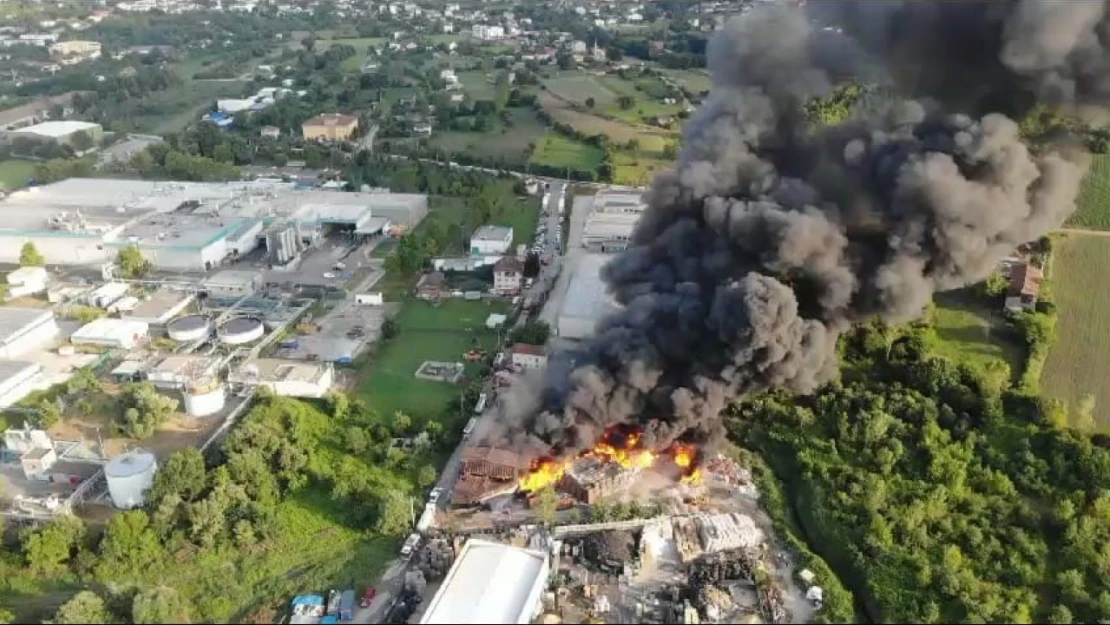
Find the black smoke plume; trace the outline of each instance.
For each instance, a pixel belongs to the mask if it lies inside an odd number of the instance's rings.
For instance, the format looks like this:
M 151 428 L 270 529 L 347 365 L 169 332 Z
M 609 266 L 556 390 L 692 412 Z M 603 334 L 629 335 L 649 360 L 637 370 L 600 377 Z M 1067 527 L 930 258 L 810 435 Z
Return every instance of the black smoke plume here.
M 837 374 L 837 336 L 852 324 L 875 316 L 895 322 L 917 317 L 936 292 L 979 282 L 1013 249 L 1061 225 L 1072 211 L 1085 166 L 1082 155 L 1059 147 L 1027 148 L 1013 119 L 1038 102 L 1074 110 L 1101 103 L 1109 95 L 1104 2 L 951 2 L 816 2 L 808 15 L 799 7 L 758 7 L 730 21 L 712 40 L 707 55 L 714 89 L 686 125 L 676 168 L 657 177 L 647 194 L 648 206 L 628 248 L 605 267 L 603 275 L 622 310 L 600 322 L 598 336 L 567 357 L 573 366 L 551 372 L 537 410 L 530 410 L 516 430 L 563 454 L 591 446 L 606 428 L 626 422 L 644 427 L 646 444 L 659 448 L 677 439 L 707 441 L 719 435 L 719 412 L 736 397 L 773 386 L 807 394 Z M 839 126 L 816 129 L 803 117 L 803 104 L 851 78 L 879 85 L 897 98 Z

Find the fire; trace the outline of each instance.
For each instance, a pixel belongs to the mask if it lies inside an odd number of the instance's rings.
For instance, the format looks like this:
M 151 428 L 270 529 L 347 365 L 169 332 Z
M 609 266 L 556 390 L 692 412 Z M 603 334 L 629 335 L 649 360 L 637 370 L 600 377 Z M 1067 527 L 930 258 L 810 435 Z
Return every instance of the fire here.
M 541 459 L 533 461 L 528 474 L 520 478 L 519 483 L 520 490 L 527 492 L 537 491 L 554 484 L 561 479 L 570 464 L 570 460 L 558 461 L 551 459 Z
M 643 432 L 629 428 L 613 428 L 605 433 L 593 448 L 582 453 L 577 457 L 593 457 L 617 464 L 628 470 L 652 468 L 660 456 L 669 456 L 680 470 L 682 484 L 700 484 L 702 475 L 697 463 L 699 453 L 696 446 L 686 443 L 675 443 L 663 451 L 655 451 L 642 447 Z M 574 459 L 566 458 L 559 460 L 544 458 L 533 462 L 527 475 L 519 479 L 520 489 L 526 492 L 533 492 L 558 482 L 569 468 Z

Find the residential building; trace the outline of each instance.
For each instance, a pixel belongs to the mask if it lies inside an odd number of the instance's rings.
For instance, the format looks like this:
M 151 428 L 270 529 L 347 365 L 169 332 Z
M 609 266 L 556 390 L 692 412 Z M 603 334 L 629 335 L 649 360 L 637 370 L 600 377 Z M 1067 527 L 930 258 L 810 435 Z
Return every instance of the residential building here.
M 519 293 L 523 282 L 524 263 L 516 257 L 510 256 L 505 256 L 494 264 L 493 268 L 494 278 L 494 290 L 501 295 L 511 296 Z
M 1012 311 L 1031 311 L 1035 309 L 1038 300 L 1043 278 L 1043 273 L 1042 269 L 1027 262 L 1022 262 L 1012 266 L 1010 273 L 1010 285 L 1005 298 L 1005 309 Z
M 338 114 L 321 114 L 303 123 L 302 128 L 303 135 L 306 140 L 321 141 L 344 141 L 352 138 L 359 126 L 359 120 L 357 116 Z
M 514 233 L 512 227 L 493 225 L 482 225 L 472 235 L 470 241 L 471 255 L 500 255 L 508 253 L 512 243 Z
M 91 41 L 75 40 L 76 41 L 62 41 L 49 45 L 50 56 L 63 64 L 72 64 L 80 61 L 99 58 L 101 55 L 101 44 L 95 41 Z
M 413 125 L 413 133 L 417 135 L 424 136 L 429 136 L 432 134 L 433 128 L 431 124 L 427 122 L 421 122 Z
M 482 24 L 475 24 L 472 28 L 472 33 L 475 38 L 484 41 L 492 41 L 504 39 L 505 35 L 505 31 L 503 27 L 498 25 L 494 26 Z
M 547 362 L 547 357 L 543 347 L 539 346 L 521 343 L 517 343 L 510 347 L 510 360 L 513 366 L 520 369 L 540 369 L 546 366 Z
M 260 136 L 266 138 L 273 138 L 275 139 L 280 137 L 280 128 L 273 126 L 263 126 L 260 131 Z
M 435 300 L 440 298 L 446 283 L 446 279 L 443 273 L 438 271 L 434 271 L 423 275 L 419 280 L 416 287 L 417 297 L 424 300 Z

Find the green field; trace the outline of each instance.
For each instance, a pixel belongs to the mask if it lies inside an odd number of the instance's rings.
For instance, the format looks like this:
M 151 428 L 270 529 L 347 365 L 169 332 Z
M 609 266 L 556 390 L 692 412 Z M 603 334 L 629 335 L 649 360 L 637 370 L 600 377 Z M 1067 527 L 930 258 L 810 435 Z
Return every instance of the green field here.
M 1110 237 L 1087 235 L 1070 235 L 1055 242 L 1052 263 L 1052 284 L 1053 298 L 1058 307 L 1057 337 L 1050 349 L 1041 378 L 1041 388 L 1046 395 L 1066 400 L 1073 411 L 1084 395 L 1092 394 L 1096 397 L 1095 419 L 1102 430 L 1110 426 L 1110 385 L 1105 382 L 1110 373 Z
M 648 186 L 656 173 L 672 166 L 673 162 L 664 158 L 644 153 L 632 154 L 625 151 L 615 153 L 613 160 L 612 182 L 616 184 L 639 186 Z
M 359 383 L 357 394 L 385 420 L 397 410 L 410 414 L 417 423 L 430 419 L 447 420 L 446 426 L 452 425 L 451 420 L 462 416 L 444 414 L 449 403 L 463 391 L 463 385 L 421 380 L 413 375 L 422 362 L 429 360 L 463 362 L 463 353 L 474 348 L 493 349 L 498 335 L 484 327 L 485 320 L 490 313 L 505 313 L 508 309 L 507 303 L 499 301 L 488 303 L 451 299 L 437 306 L 418 300 L 407 300 L 397 320 L 401 332 L 396 338 L 382 346 L 371 358 Z M 467 380 L 478 372 L 478 364 L 467 363 Z
M 34 175 L 35 163 L 31 161 L 15 159 L 0 161 L 0 190 L 8 191 L 22 187 L 27 184 L 28 179 Z
M 474 71 L 464 71 L 457 74 L 459 81 L 463 86 L 465 93 L 473 100 L 492 100 L 496 94 L 495 84 L 496 72 Z
M 602 150 L 594 146 L 579 142 L 550 131 L 537 144 L 530 161 L 537 164 L 583 170 L 596 170 L 600 165 L 604 157 Z
M 1016 341 L 1012 332 L 1006 325 L 1001 306 L 989 306 L 987 300 L 973 289 L 969 289 L 938 294 L 935 298 L 936 305 L 933 318 L 937 340 L 933 350 L 944 356 L 986 370 L 990 368 L 992 362 L 1002 362 L 1009 366 L 1012 380 L 1021 373 L 1025 356 L 1025 348 Z
M 601 108 L 614 103 L 616 99 L 614 92 L 604 86 L 601 81 L 606 80 L 575 72 L 567 72 L 542 82 L 550 93 L 580 106 L 585 106 L 587 99 L 592 97 L 595 101 L 595 106 Z
M 1092 161 L 1090 169 L 1085 180 L 1077 203 L 1078 207 L 1076 212 L 1067 222 L 1067 227 L 1100 230 L 1110 230 L 1110 155 L 1095 155 Z
M 677 84 L 695 93 L 711 90 L 712 85 L 711 79 L 706 72 L 699 70 L 684 70 L 660 69 L 661 72 Z
M 546 132 L 546 128 L 536 117 L 534 112 L 527 108 L 507 109 L 510 115 L 511 124 L 503 124 L 495 131 L 488 133 L 457 131 L 436 132 L 430 140 L 431 146 L 450 154 L 468 153 L 480 158 L 490 158 L 503 160 L 507 163 L 521 165 L 527 161 L 535 145 Z

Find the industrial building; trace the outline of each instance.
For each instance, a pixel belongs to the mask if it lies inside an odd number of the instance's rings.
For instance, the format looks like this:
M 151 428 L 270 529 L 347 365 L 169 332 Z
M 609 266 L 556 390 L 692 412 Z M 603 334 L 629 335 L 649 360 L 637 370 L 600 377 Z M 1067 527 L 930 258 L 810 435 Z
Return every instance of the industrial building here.
M 17 136 L 27 136 L 54 141 L 63 144 L 72 145 L 75 136 L 79 133 L 83 132 L 90 138 L 94 145 L 100 140 L 103 134 L 103 130 L 100 124 L 89 122 L 68 120 L 66 121 L 47 121 L 17 130 L 12 133 Z
M 506 254 L 511 247 L 514 233 L 512 227 L 492 225 L 483 225 L 472 233 L 470 241 L 471 255 L 489 256 Z
M 298 188 L 293 182 L 255 181 L 223 183 L 197 183 L 73 178 L 52 184 L 15 191 L 0 201 L 0 262 L 16 263 L 23 244 L 31 241 L 50 264 L 75 265 L 100 265 L 113 261 L 121 248 L 135 245 L 157 269 L 177 271 L 206 271 L 264 245 L 267 257 L 289 256 L 289 250 L 274 250 L 269 245 L 283 241 L 297 248 L 303 242 L 314 243 L 333 231 L 341 230 L 357 235 L 380 234 L 392 226 L 411 227 L 420 222 L 427 212 L 427 197 L 421 194 L 359 193 Z
M 261 287 L 262 279 L 260 272 L 246 270 L 223 270 L 208 278 L 203 283 L 205 290 L 214 297 L 238 298 L 253 294 Z
M 59 330 L 52 310 L 0 307 L 0 358 L 15 359 L 24 354 L 52 343 L 58 335 Z
M 105 317 L 95 320 L 83 326 L 70 336 L 70 342 L 76 345 L 90 345 L 113 348 L 130 349 L 147 339 L 149 328 L 147 324 L 142 322 Z
M 538 614 L 550 571 L 549 555 L 545 552 L 520 548 L 478 539 L 471 539 L 466 542 L 448 572 L 442 584 L 430 601 L 420 620 L 420 624 L 529 624 Z
M 235 372 L 229 375 L 229 382 L 252 386 L 262 386 L 272 391 L 275 395 L 308 398 L 322 398 L 332 387 L 335 381 L 334 368 L 330 362 L 315 363 L 297 362 L 278 359 L 255 359 L 246 363 Z
M 647 205 L 640 194 L 612 192 L 604 192 L 596 195 L 593 200 L 590 214 L 587 218 L 582 235 L 582 246 L 592 251 L 609 252 L 617 252 L 626 248 L 639 219 Z
M 43 367 L 37 363 L 11 360 L 0 360 L 0 409 L 5 409 L 13 405 L 34 390 L 38 380 L 42 379 Z
M 142 301 L 134 308 L 121 317 L 127 320 L 137 321 L 153 325 L 164 325 L 183 312 L 194 300 L 194 296 L 190 292 L 162 289 L 157 291 L 148 298 Z
M 482 503 L 501 494 L 515 492 L 519 479 L 526 474 L 530 466 L 530 459 L 511 450 L 488 447 L 471 447 L 463 450 L 460 476 L 452 491 L 452 505 L 469 506 Z
M 219 359 L 213 357 L 198 355 L 171 355 L 166 357 L 146 371 L 146 379 L 158 388 L 167 389 L 182 389 L 193 380 L 216 376 L 218 372 Z
M 556 330 L 561 339 L 582 340 L 593 336 L 597 323 L 605 316 L 617 310 L 618 306 L 609 293 L 605 284 L 601 277 L 601 269 L 612 258 L 602 254 L 584 254 L 579 257 L 573 270 L 556 324 Z

